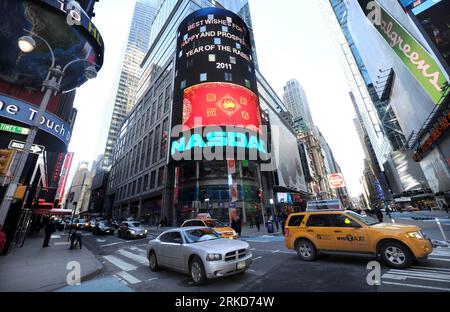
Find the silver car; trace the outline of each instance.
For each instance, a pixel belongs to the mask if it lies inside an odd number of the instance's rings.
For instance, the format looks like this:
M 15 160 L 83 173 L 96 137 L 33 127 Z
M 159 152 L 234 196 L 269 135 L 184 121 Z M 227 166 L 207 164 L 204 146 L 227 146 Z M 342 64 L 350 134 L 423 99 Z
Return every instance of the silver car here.
M 238 240 L 233 240 L 222 238 L 220 234 L 209 228 L 205 227 L 187 227 L 169 230 L 164 232 L 155 239 L 149 242 L 147 248 L 150 269 L 155 272 L 161 267 L 165 267 L 176 271 L 190 275 L 195 285 L 203 285 L 207 280 L 241 273 L 248 269 L 252 262 L 252 256 L 248 243 Z

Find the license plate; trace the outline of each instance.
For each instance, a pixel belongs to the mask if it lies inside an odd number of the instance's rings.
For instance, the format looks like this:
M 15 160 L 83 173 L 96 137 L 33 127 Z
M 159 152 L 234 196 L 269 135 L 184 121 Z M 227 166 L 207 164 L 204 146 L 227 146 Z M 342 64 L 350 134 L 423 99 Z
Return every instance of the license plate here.
M 246 267 L 246 263 L 244 260 L 243 262 L 239 262 L 237 265 L 237 270 L 245 269 Z

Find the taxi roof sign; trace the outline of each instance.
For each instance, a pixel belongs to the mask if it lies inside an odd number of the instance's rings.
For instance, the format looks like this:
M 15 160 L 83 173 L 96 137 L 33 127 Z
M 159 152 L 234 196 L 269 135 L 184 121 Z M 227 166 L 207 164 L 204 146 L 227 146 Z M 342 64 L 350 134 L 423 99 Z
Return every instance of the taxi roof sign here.
M 344 211 L 345 210 L 342 206 L 341 201 L 338 199 L 331 199 L 327 200 L 316 200 L 308 201 L 306 211 L 315 211 L 334 210 L 340 210 Z

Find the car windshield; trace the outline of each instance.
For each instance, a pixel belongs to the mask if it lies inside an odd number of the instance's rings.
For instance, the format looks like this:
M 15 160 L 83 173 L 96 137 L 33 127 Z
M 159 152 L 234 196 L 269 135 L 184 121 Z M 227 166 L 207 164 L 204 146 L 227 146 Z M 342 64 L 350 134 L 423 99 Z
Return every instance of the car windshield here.
M 100 227 L 101 226 L 105 226 L 106 227 L 110 226 L 110 223 L 105 221 L 101 222 L 99 222 Z
M 84 223 L 87 221 L 85 219 L 81 219 L 80 218 L 79 223 Z
M 133 227 L 139 227 L 142 225 L 138 222 L 133 222 L 129 224 Z
M 208 228 L 199 228 L 201 229 L 196 229 L 185 231 L 184 230 L 185 239 L 188 244 L 207 241 L 214 240 L 221 238 L 220 234 Z
M 225 227 L 228 226 L 223 223 L 217 220 L 204 220 L 204 224 L 205 222 L 206 226 L 211 227 Z
M 369 216 L 365 215 L 361 215 L 351 211 L 349 211 L 345 214 L 351 215 L 350 216 L 357 220 L 362 222 L 367 225 L 374 225 L 379 223 L 379 221 Z

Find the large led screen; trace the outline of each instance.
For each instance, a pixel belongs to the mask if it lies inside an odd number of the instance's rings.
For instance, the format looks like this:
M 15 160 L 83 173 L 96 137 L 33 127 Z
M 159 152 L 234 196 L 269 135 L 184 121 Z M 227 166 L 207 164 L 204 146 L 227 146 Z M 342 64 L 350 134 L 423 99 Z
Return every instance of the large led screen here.
M 249 29 L 243 20 L 235 14 L 227 10 L 215 8 L 206 8 L 195 12 L 185 18 L 178 28 L 176 71 L 172 120 L 170 162 L 188 160 L 221 160 L 228 159 L 261 161 L 268 159 L 270 153 L 260 109 L 254 63 Z

